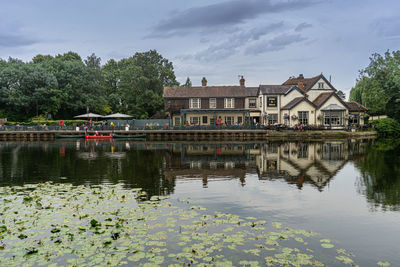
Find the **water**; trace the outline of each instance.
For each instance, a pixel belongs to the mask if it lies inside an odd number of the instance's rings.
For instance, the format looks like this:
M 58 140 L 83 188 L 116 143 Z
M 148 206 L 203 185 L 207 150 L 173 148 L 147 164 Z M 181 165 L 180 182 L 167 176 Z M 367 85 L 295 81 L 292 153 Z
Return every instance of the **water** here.
M 289 227 L 311 230 L 331 239 L 338 245 L 355 253 L 358 265 L 373 266 L 379 261 L 389 261 L 397 267 L 400 263 L 399 251 L 400 229 L 400 144 L 391 140 L 348 140 L 306 143 L 298 142 L 236 143 L 149 143 L 123 141 L 85 142 L 81 140 L 49 142 L 0 142 L 0 186 L 49 181 L 77 184 L 123 183 L 127 187 L 141 187 L 151 195 L 169 195 L 173 198 L 192 198 L 208 209 L 245 216 L 251 216 L 270 221 L 278 221 Z

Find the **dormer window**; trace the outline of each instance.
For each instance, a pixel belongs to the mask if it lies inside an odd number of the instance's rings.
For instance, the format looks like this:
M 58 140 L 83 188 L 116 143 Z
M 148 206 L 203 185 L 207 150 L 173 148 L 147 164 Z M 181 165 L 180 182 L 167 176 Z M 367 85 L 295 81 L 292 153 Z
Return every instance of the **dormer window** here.
M 324 83 L 323 82 L 319 82 L 318 85 L 318 89 L 324 89 Z

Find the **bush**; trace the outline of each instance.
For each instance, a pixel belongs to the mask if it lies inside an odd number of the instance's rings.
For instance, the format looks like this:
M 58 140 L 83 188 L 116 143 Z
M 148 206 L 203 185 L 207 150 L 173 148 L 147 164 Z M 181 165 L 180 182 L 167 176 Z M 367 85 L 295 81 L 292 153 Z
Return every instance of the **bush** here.
M 400 123 L 395 120 L 391 118 L 382 118 L 384 119 L 380 119 L 373 121 L 374 127 L 378 134 L 382 136 L 395 136 L 400 135 Z

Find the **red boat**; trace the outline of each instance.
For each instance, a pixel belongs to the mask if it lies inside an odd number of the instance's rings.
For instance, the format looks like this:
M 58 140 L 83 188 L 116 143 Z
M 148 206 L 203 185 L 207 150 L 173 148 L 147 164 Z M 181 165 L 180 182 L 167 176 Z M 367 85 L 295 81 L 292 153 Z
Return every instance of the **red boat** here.
M 95 136 L 85 135 L 85 139 L 89 139 L 100 140 L 107 139 L 111 139 L 114 137 L 112 136 L 105 136 L 97 135 L 99 136 L 93 135 Z

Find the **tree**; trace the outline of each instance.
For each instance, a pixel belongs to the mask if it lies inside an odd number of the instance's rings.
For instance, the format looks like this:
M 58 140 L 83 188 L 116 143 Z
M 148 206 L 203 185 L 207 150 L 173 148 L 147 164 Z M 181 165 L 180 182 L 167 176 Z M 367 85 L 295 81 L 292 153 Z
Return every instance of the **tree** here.
M 385 114 L 385 113 L 394 118 L 400 118 L 399 110 L 393 106 L 400 101 L 400 51 L 391 52 L 387 51 L 383 56 L 376 53 L 371 56 L 369 65 L 364 69 L 360 71 L 360 76 L 355 86 L 350 93 L 350 101 L 356 101 L 367 107 L 371 113 L 380 114 Z
M 181 86 L 184 87 L 192 87 L 192 83 L 189 77 L 187 77 L 186 82 Z
M 346 99 L 346 95 L 345 94 L 342 90 L 338 90 L 337 95 L 343 100 L 345 100 Z

